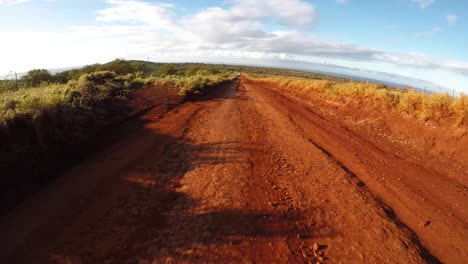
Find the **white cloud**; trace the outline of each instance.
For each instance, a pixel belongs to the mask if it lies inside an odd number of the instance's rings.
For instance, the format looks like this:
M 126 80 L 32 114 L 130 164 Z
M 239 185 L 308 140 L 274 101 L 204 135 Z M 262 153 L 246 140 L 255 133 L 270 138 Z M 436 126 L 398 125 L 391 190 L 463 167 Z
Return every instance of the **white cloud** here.
M 163 4 L 157 4 L 135 1 L 109 0 L 106 2 L 112 5 L 112 7 L 99 11 L 97 19 L 98 21 L 109 22 L 139 22 L 157 28 L 170 28 L 174 26 L 168 10 L 167 9 L 171 5 Z
M 179 18 L 171 15 L 172 6 L 146 2 L 118 0 L 108 0 L 110 7 L 99 12 L 98 20 L 119 25 L 112 25 L 89 28 L 76 28 L 83 32 L 96 32 L 97 36 L 104 35 L 112 39 L 118 36 L 125 39 L 134 50 L 143 53 L 151 53 L 170 58 L 177 56 L 185 58 L 244 56 L 248 58 L 257 58 L 274 57 L 282 59 L 298 56 L 313 56 L 323 58 L 332 58 L 353 61 L 383 62 L 392 64 L 418 68 L 438 68 L 463 74 L 468 76 L 468 63 L 457 61 L 453 62 L 437 61 L 425 55 L 414 53 L 395 53 L 382 51 L 366 47 L 334 41 L 307 34 L 307 29 L 314 26 L 317 20 L 317 16 L 314 6 L 302 0 L 292 0 L 288 1 L 280 0 L 261 1 L 249 0 L 227 0 L 232 5 L 228 8 L 214 7 L 204 9 L 196 13 Z M 266 23 L 272 21 L 287 27 L 287 31 L 269 31 L 265 29 Z M 422 37 L 432 36 L 442 31 L 441 27 L 434 27 L 431 31 L 417 33 L 416 36 Z M 425 7 L 435 2 L 430 0 L 419 0 L 420 4 Z M 128 22 L 132 25 L 125 29 L 119 24 Z
M 263 19 L 273 18 L 277 23 L 291 27 L 302 28 L 308 28 L 315 25 L 317 19 L 317 15 L 315 11 L 315 7 L 311 4 L 302 0 L 288 0 L 290 1 L 278 0 L 261 1 L 251 0 L 232 0 L 236 5 L 230 10 L 233 12 L 239 14 L 246 13 L 248 17 L 255 17 Z
M 339 4 L 346 4 L 350 2 L 352 0 L 337 0 L 335 1 Z
M 225 9 L 217 7 L 206 9 L 192 16 L 185 18 L 185 24 L 196 23 L 199 27 L 202 22 L 205 27 L 212 27 L 213 30 L 217 29 L 215 24 L 219 23 L 223 24 L 228 23 L 237 29 L 234 31 L 251 31 L 250 28 L 253 27 L 253 32 L 258 31 L 258 27 L 264 24 L 265 21 L 270 20 L 278 24 L 289 27 L 299 29 L 310 28 L 314 26 L 317 20 L 317 16 L 314 6 L 302 0 L 288 0 L 290 1 L 278 0 L 261 1 L 251 0 L 231 0 L 227 1 L 233 4 L 232 8 Z M 222 28 L 225 30 L 229 30 L 229 28 Z
M 0 5 L 12 5 L 28 2 L 31 0 L 0 0 Z
M 424 9 L 435 3 L 435 0 L 411 0 L 416 3 L 420 6 L 420 8 Z
M 455 15 L 447 15 L 446 18 L 448 24 L 451 25 L 455 24 L 456 20 L 457 22 L 458 17 Z
M 438 27 L 438 26 L 433 28 L 429 31 L 419 32 L 414 35 L 417 37 L 431 37 L 441 32 L 442 30 L 442 28 Z

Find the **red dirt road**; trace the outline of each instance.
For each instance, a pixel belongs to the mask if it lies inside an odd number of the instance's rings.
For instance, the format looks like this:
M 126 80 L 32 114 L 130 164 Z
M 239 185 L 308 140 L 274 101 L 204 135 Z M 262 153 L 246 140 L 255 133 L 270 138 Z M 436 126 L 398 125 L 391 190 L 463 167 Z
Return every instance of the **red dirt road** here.
M 156 108 L 147 112 L 138 119 L 128 121 L 126 131 L 132 131 L 121 140 L 97 153 L 59 179 L 46 190 L 14 210 L 0 221 L 0 263 L 425 263 L 432 262 L 463 263 L 467 258 L 467 237 L 466 186 L 425 168 L 423 164 L 405 162 L 341 126 L 328 121 L 300 102 L 263 87 L 243 82 L 226 85 L 200 101 L 186 103 L 162 115 Z M 432 181 L 441 181 L 441 193 L 429 192 L 424 186 Z M 420 215 L 431 215 L 430 224 L 420 226 Z M 385 184 L 376 180 L 381 177 L 390 178 Z M 442 194 L 453 190 L 446 200 Z M 393 182 L 400 177 L 399 185 Z

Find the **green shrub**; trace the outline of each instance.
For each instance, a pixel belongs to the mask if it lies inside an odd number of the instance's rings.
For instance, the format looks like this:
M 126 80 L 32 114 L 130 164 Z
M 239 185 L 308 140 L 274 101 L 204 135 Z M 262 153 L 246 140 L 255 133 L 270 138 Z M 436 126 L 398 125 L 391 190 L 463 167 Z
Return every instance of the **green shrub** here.
M 36 87 L 45 82 L 49 82 L 53 81 L 53 78 L 49 71 L 45 69 L 36 69 L 28 71 L 26 75 L 22 77 L 22 79 L 32 86 L 30 87 Z
M 133 90 L 145 87 L 148 84 L 144 81 L 146 80 L 138 79 L 134 79 L 127 82 L 126 87 L 131 90 Z
M 159 68 L 157 71 L 158 74 L 163 76 L 167 76 L 176 75 L 178 74 L 178 72 L 174 65 L 170 64 L 165 64 L 160 67 Z

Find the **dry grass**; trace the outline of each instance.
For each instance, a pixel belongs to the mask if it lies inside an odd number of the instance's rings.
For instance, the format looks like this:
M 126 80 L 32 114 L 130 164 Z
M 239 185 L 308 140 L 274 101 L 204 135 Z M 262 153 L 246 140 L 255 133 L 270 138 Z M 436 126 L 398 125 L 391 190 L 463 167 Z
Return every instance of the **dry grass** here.
M 396 89 L 373 83 L 353 81 L 340 81 L 320 80 L 280 76 L 267 76 L 247 75 L 246 78 L 251 82 L 259 82 L 277 86 L 282 89 L 300 91 L 306 94 L 311 94 L 327 100 L 343 103 L 355 102 L 360 103 L 372 104 L 377 107 L 390 111 L 408 114 L 426 121 L 430 120 L 439 121 L 445 118 L 455 117 L 457 127 L 467 125 L 468 123 L 468 98 L 463 94 L 455 99 L 446 94 L 427 94 L 409 89 Z
M 224 81 L 231 80 L 238 77 L 238 73 L 230 73 L 211 75 L 196 75 L 188 77 L 182 76 L 152 77 L 145 79 L 138 79 L 131 75 L 127 76 L 118 76 L 111 72 L 97 72 L 92 74 L 84 75 L 79 81 L 71 81 L 66 84 L 55 84 L 45 85 L 40 87 L 0 93 L 0 126 L 5 125 L 8 121 L 16 118 L 20 116 L 28 116 L 34 119 L 42 114 L 43 111 L 63 106 L 72 107 L 93 108 L 105 101 L 117 99 L 123 99 L 127 94 L 135 89 L 151 85 L 166 85 L 175 87 L 180 95 L 185 95 L 191 93 L 198 93 L 207 87 L 212 87 Z
M 174 86 L 179 89 L 179 94 L 183 96 L 190 94 L 195 94 L 199 93 L 204 89 L 208 87 L 212 87 L 222 82 L 232 80 L 238 77 L 240 73 L 230 72 L 226 72 L 228 73 L 217 74 L 201 75 L 199 74 L 191 76 L 183 76 L 173 75 L 164 77 L 160 77 L 156 78 L 152 77 L 146 80 L 146 82 L 155 85 L 163 85 Z

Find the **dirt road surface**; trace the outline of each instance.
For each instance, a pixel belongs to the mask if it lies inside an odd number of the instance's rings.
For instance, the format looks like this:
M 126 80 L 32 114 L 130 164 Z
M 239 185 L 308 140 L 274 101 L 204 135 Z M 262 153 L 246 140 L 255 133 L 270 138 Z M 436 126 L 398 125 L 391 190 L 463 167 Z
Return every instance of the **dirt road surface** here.
M 240 81 L 225 85 L 201 100 L 186 103 L 162 115 L 154 109 L 127 123 L 126 134 L 121 140 L 90 157 L 40 193 L 11 212 L 0 220 L 0 263 L 436 263 L 440 260 L 449 263 L 463 263 L 467 258 L 467 236 L 466 185 L 404 160 L 394 161 L 395 157 L 338 124 L 330 123 L 307 106 L 263 87 Z M 443 200 L 440 194 L 425 190 L 421 174 L 441 182 L 441 193 L 450 190 L 455 194 Z M 390 180 L 385 184 L 377 180 L 382 177 L 393 178 L 399 185 Z M 420 214 L 433 217 L 421 224 Z

